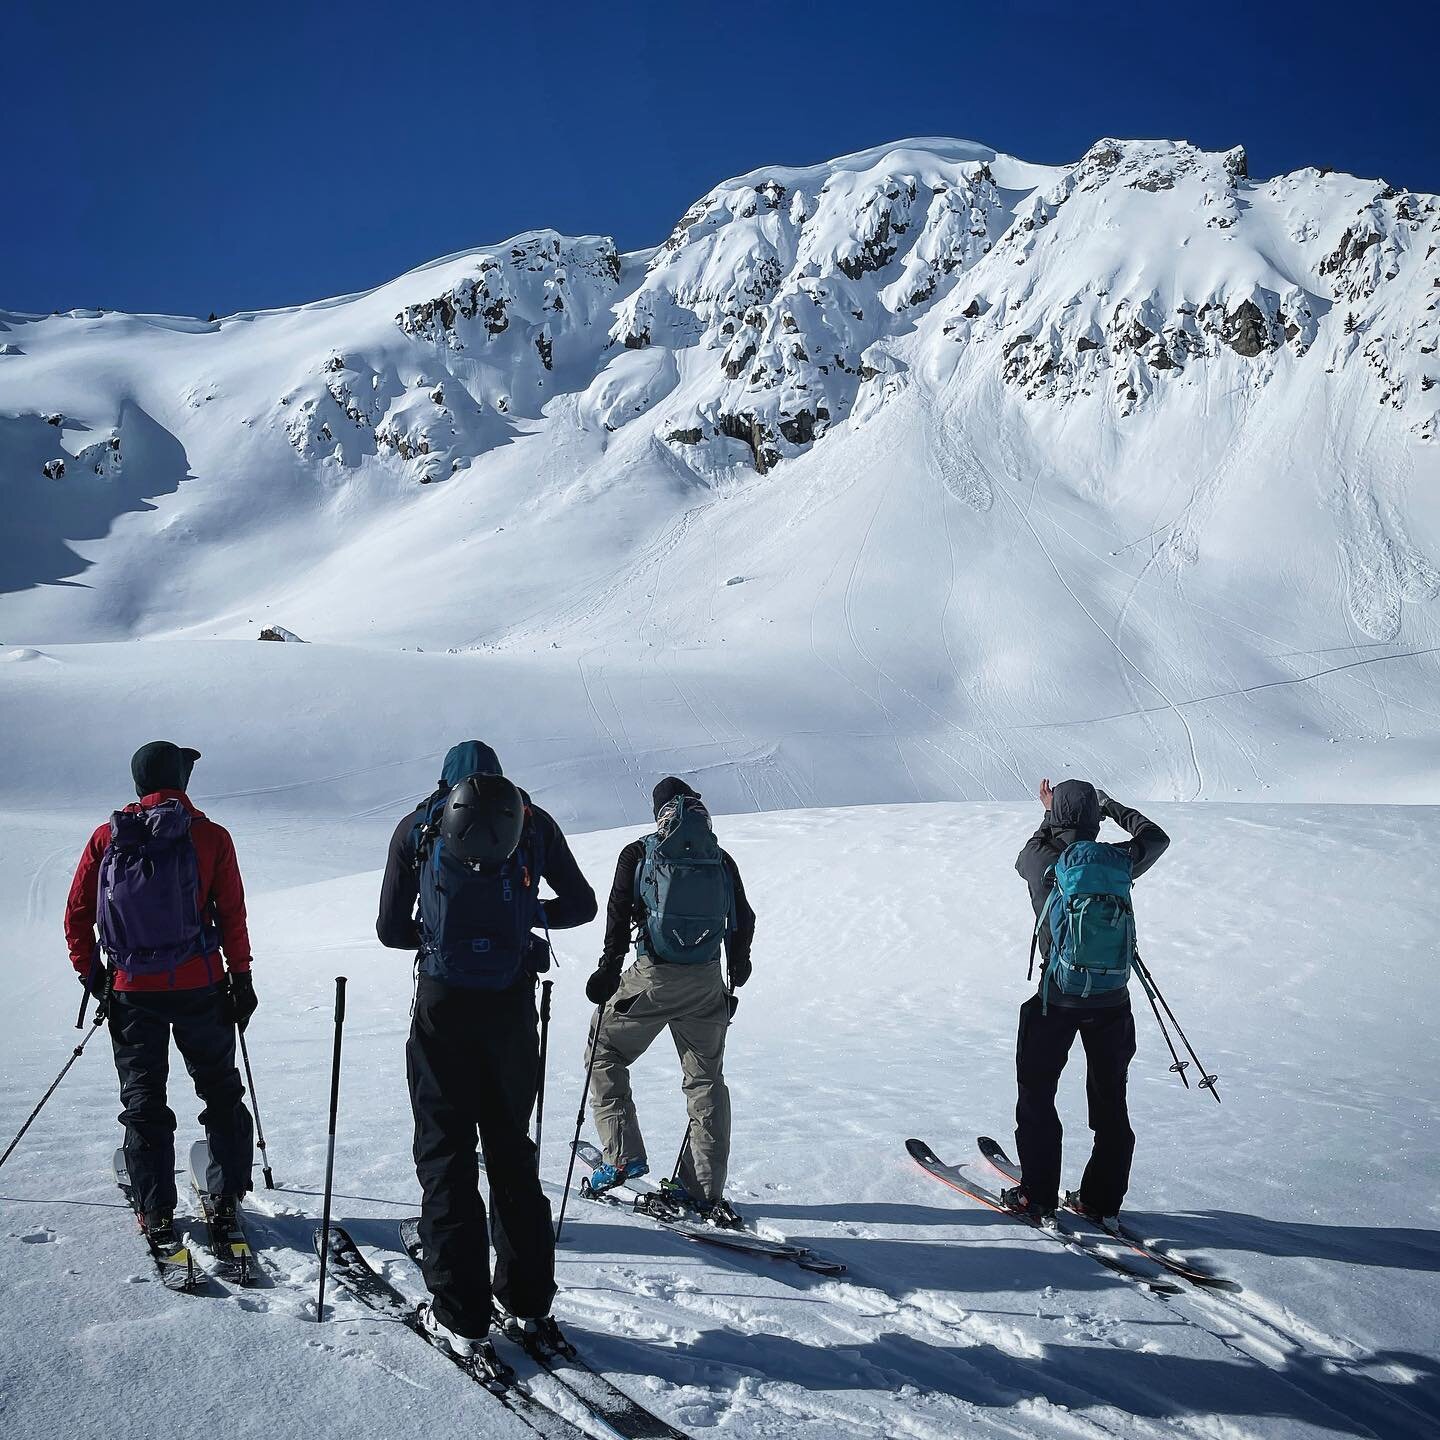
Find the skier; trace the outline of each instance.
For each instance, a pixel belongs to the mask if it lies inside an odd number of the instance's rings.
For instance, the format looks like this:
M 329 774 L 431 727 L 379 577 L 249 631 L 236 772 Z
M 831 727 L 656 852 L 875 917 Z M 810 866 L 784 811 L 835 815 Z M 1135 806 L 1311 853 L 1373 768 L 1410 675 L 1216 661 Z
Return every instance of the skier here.
M 1127 1073 L 1137 1045 L 1127 986 L 1135 944 L 1129 883 L 1152 867 L 1169 845 L 1169 837 L 1157 824 L 1081 780 L 1065 780 L 1052 789 L 1047 778 L 1038 788 L 1046 816 L 1017 859 L 1016 869 L 1028 885 L 1037 920 L 1036 939 L 1044 961 L 1038 993 L 1021 1005 L 1018 1034 L 1016 1140 L 1023 1181 L 1001 1194 L 1009 1209 L 1044 1220 L 1053 1214 L 1060 1197 L 1062 1127 L 1055 1104 L 1057 1086 L 1075 1037 L 1080 1036 L 1086 1054 L 1088 1119 L 1095 1141 L 1079 1190 L 1065 1198 L 1082 1213 L 1101 1220 L 1116 1217 L 1126 1193 L 1135 1141 L 1126 1104 Z M 1118 845 L 1096 844 L 1102 818 L 1110 818 L 1132 838 Z
M 755 919 L 733 858 L 719 847 L 699 793 L 677 777 L 666 777 L 653 789 L 655 832 L 621 849 L 608 904 L 603 954 L 585 989 L 588 999 L 599 1007 L 588 1037 L 593 1050 L 592 1111 L 607 1161 L 589 1177 L 596 1192 L 649 1172 L 631 1091 L 629 1068 L 668 1025 L 680 1059 L 690 1122 L 677 1182 L 664 1181 L 661 1193 L 721 1228 L 740 1228 L 741 1218 L 724 1196 L 731 1131 L 730 1097 L 722 1074 L 726 1033 L 736 1002 L 732 992 L 749 980 Z M 633 937 L 638 958 L 622 979 L 621 968 Z M 720 970 L 722 943 L 728 960 L 729 992 Z
M 377 932 L 382 945 L 418 952 L 416 991 L 406 1056 L 414 1125 L 413 1153 L 423 1197 L 420 1230 L 425 1280 L 433 1298 L 420 1311 L 427 1334 L 498 1379 L 510 1378 L 486 1336 L 495 1318 L 495 1298 L 518 1324 L 524 1343 L 554 1350 L 565 1344 L 549 1311 L 556 1291 L 551 1210 L 539 1184 L 537 1151 L 527 1132 L 539 1082 L 538 1025 L 534 994 L 537 974 L 550 967 L 549 946 L 531 928 L 560 929 L 586 924 L 597 914 L 597 901 L 555 820 L 504 777 L 494 750 L 474 740 L 455 745 L 445 757 L 439 788 L 396 826 L 380 897 Z M 476 1133 L 484 1154 L 491 1218 L 480 1195 Z M 556 893 L 542 903 L 539 892 L 542 878 Z M 496 1251 L 493 1287 L 490 1266 L 491 1237 Z
M 156 740 L 136 750 L 130 766 L 139 802 L 127 806 L 94 832 L 81 855 L 69 894 L 64 925 L 71 964 L 98 1001 L 109 993 L 109 1027 L 121 1089 L 125 1160 L 145 1235 L 158 1257 L 170 1256 L 182 1248 L 172 1220 L 176 1204 L 174 1137 L 177 1122 L 166 1098 L 171 1033 L 205 1109 L 200 1113 L 210 1152 L 209 1183 L 219 1224 L 234 1225 L 236 1204 L 252 1187 L 252 1123 L 235 1061 L 236 1028 L 244 1029 L 256 1008 L 243 888 L 231 835 L 196 808 L 185 792 L 199 751 Z

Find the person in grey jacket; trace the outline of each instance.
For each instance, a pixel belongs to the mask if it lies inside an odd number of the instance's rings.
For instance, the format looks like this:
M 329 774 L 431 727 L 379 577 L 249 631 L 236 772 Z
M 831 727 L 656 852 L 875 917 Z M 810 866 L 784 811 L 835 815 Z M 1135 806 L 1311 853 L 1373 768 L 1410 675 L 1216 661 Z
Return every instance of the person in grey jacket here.
M 712 951 L 703 963 L 669 963 L 655 951 L 647 934 L 647 909 L 636 882 L 644 865 L 645 843 L 637 840 L 620 851 L 609 901 L 603 956 L 587 984 L 587 997 L 601 1008 L 591 1026 L 588 1044 L 594 1051 L 590 1101 L 606 1159 L 590 1178 L 591 1187 L 599 1191 L 647 1173 L 649 1166 L 631 1089 L 630 1069 L 667 1027 L 679 1056 L 690 1123 L 675 1186 L 666 1195 L 688 1202 L 707 1222 L 722 1228 L 739 1228 L 741 1218 L 724 1195 L 731 1137 L 731 1105 L 723 1070 L 726 1037 L 735 1002 L 733 991 L 749 980 L 755 919 L 736 863 L 726 851 L 718 850 L 733 904 L 731 924 L 714 935 Z M 666 834 L 682 801 L 710 825 L 699 793 L 678 777 L 665 777 L 652 792 L 658 835 Z M 636 961 L 622 977 L 622 964 L 633 943 Z M 722 968 L 722 950 L 728 971 L 728 987 Z
M 1052 984 L 1044 1001 L 1038 992 L 1021 1006 L 1018 1030 L 1016 1140 L 1023 1181 L 1002 1194 L 1009 1208 L 1043 1218 L 1054 1211 L 1059 1201 L 1063 1130 L 1055 1103 L 1058 1082 L 1077 1034 L 1086 1053 L 1088 1120 L 1095 1140 L 1075 1201 L 1083 1211 L 1098 1217 L 1117 1216 L 1128 1186 L 1135 1139 L 1129 1122 L 1126 1092 L 1129 1065 L 1136 1051 L 1135 1027 L 1127 988 L 1068 996 Z M 1054 892 L 1053 867 L 1067 847 L 1079 840 L 1096 840 L 1103 819 L 1111 819 L 1131 837 L 1115 847 L 1129 854 L 1134 879 L 1148 871 L 1170 845 L 1167 833 L 1137 810 L 1121 805 L 1084 780 L 1066 780 L 1052 788 L 1047 778 L 1038 791 L 1046 810 L 1040 826 L 1021 851 L 1014 867 L 1026 882 L 1037 920 Z M 1041 924 L 1037 938 L 1041 953 L 1048 962 L 1052 941 L 1049 924 Z

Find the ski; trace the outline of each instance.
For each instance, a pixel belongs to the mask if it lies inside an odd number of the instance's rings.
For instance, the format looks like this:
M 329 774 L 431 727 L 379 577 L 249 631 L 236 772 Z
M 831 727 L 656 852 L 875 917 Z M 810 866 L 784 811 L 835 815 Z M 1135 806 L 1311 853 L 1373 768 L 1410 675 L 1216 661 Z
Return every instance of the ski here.
M 242 1288 L 250 1285 L 254 1277 L 253 1254 L 237 1207 L 233 1221 L 227 1223 L 221 1220 L 215 1209 L 214 1196 L 208 1188 L 210 1157 L 208 1143 L 202 1139 L 192 1144 L 189 1161 L 191 1182 L 206 1226 L 209 1248 L 219 1267 L 219 1277 Z
M 668 1216 L 646 1206 L 646 1200 L 658 1192 L 641 1189 L 629 1183 L 598 1192 L 591 1188 L 587 1178 L 582 1178 L 578 1188 L 581 1198 L 624 1210 L 695 1242 L 790 1262 L 807 1271 L 830 1276 L 844 1274 L 847 1268 L 845 1263 L 795 1242 L 771 1240 L 747 1229 L 723 1229 L 678 1215 Z M 576 1157 L 593 1169 L 604 1161 L 601 1152 L 587 1141 L 579 1141 L 575 1147 Z
M 350 1295 L 377 1315 L 402 1323 L 438 1353 L 443 1355 L 533 1432 L 554 1440 L 590 1440 L 586 1432 L 548 1407 L 518 1384 L 501 1382 L 479 1372 L 471 1361 L 432 1340 L 423 1327 L 417 1306 L 374 1270 L 342 1226 L 330 1225 L 327 1266 L 330 1276 Z M 314 1244 L 318 1255 L 324 1241 L 319 1227 L 314 1234 Z
M 141 1239 L 162 1283 L 166 1288 L 179 1293 L 195 1293 L 203 1286 L 207 1278 L 204 1272 L 197 1269 L 190 1248 L 183 1245 L 168 1253 L 162 1253 L 151 1243 L 144 1229 L 143 1218 L 122 1148 L 115 1151 L 113 1162 L 114 1177 L 135 1218 Z
M 560 1351 L 529 1342 L 518 1319 L 503 1311 L 496 1303 L 496 1324 L 509 1340 L 518 1346 L 579 1402 L 627 1440 L 689 1440 L 688 1436 L 639 1403 L 590 1365 L 571 1343 Z M 400 1236 L 403 1247 L 417 1266 L 421 1263 L 422 1250 L 416 1217 L 410 1217 L 400 1222 Z
M 1197 1285 L 1208 1285 L 1223 1288 L 1233 1283 L 1211 1273 L 1188 1264 L 1157 1249 L 1118 1220 L 1106 1223 L 1085 1214 L 1068 1203 L 1068 1196 L 1065 1210 L 1097 1233 L 1107 1236 L 1174 1274 Z M 982 1136 L 977 1138 L 977 1146 L 982 1156 L 998 1174 L 1012 1184 L 1019 1184 L 1021 1179 L 1020 1168 L 993 1138 Z
M 1183 1293 L 1182 1287 L 1169 1280 L 1156 1278 L 1134 1269 L 1107 1252 L 1096 1247 L 1056 1222 L 1051 1226 L 1008 1209 L 997 1195 L 970 1179 L 963 1166 L 945 1164 L 924 1141 L 912 1138 L 906 1141 L 907 1151 L 920 1167 L 929 1175 L 969 1198 L 1057 1243 L 1068 1250 L 1092 1259 L 1109 1270 L 1139 1284 L 1158 1295 L 1174 1295 Z

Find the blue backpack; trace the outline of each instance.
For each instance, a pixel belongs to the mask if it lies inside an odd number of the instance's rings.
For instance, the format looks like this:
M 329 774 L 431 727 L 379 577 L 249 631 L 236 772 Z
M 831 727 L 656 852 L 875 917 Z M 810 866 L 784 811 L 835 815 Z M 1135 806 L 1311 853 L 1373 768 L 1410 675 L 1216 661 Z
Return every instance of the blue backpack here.
M 416 850 L 421 939 L 420 966 L 424 973 L 445 983 L 471 989 L 502 990 L 515 983 L 529 964 L 534 969 L 532 926 L 544 923 L 538 888 L 545 861 L 530 806 L 526 802 L 524 825 L 518 849 L 500 866 L 477 867 L 460 860 L 448 850 L 438 828 L 448 790 L 447 786 L 419 807 L 413 833 Z
M 646 917 L 636 944 L 644 954 L 672 964 L 703 964 L 719 958 L 725 938 L 735 925 L 735 904 L 731 881 L 707 811 L 697 800 L 682 795 L 661 810 L 659 829 L 644 839 L 644 854 L 636 874 L 635 893 Z
M 1136 933 L 1131 899 L 1132 862 L 1126 849 L 1097 841 L 1076 841 L 1067 847 L 1052 867 L 1054 889 L 1037 919 L 1036 938 L 1048 920 L 1052 942 L 1041 985 L 1042 1011 L 1048 1009 L 1048 990 L 1052 983 L 1065 995 L 1080 997 L 1120 990 L 1127 986 L 1136 949 Z
M 218 930 L 207 909 L 201 911 L 197 854 L 191 834 L 191 815 L 179 800 L 169 800 L 147 810 L 114 812 L 110 824 L 110 838 L 99 867 L 97 918 L 101 947 L 110 962 L 126 976 L 151 976 L 168 972 L 173 985 L 176 967 L 195 956 L 215 954 L 220 947 Z

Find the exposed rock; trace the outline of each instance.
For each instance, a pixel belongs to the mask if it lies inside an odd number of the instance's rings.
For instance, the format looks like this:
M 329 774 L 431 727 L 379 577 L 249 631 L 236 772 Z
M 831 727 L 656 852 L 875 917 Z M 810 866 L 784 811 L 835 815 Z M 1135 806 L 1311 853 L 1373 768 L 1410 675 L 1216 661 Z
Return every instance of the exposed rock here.
M 781 458 L 779 451 L 774 447 L 773 436 L 754 414 L 733 414 L 725 413 L 717 417 L 717 427 L 722 434 L 746 444 L 750 449 L 756 471 L 760 474 L 766 474 Z
M 698 427 L 671 430 L 665 437 L 670 442 L 679 444 L 692 445 L 700 443 L 703 437 L 703 431 Z
M 63 478 L 66 472 L 66 461 L 61 458 L 54 458 L 45 463 L 42 467 L 42 474 L 48 479 L 53 480 Z
M 306 643 L 297 635 L 285 628 L 277 625 L 264 628 L 260 632 L 258 637 L 259 641 L 290 643 Z
M 1265 314 L 1248 298 L 1232 311 L 1225 312 L 1221 339 L 1237 353 L 1247 358 L 1253 358 L 1275 346 Z
M 801 410 L 792 416 L 780 418 L 779 426 L 781 433 L 787 441 L 795 445 L 806 445 L 812 443 L 816 437 L 815 425 L 817 417 L 807 410 Z

